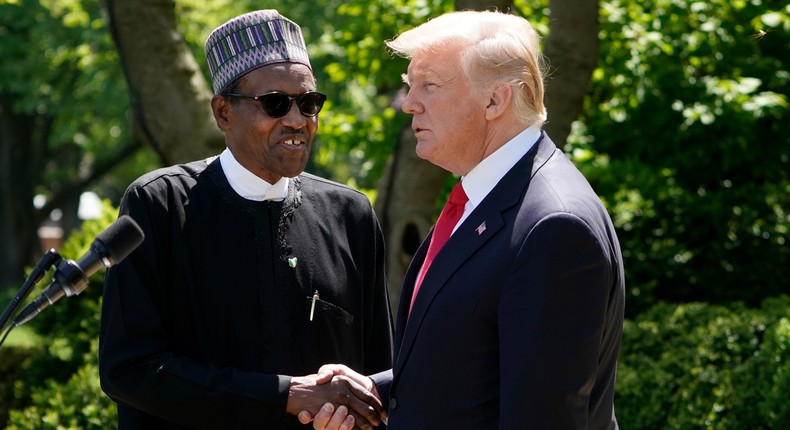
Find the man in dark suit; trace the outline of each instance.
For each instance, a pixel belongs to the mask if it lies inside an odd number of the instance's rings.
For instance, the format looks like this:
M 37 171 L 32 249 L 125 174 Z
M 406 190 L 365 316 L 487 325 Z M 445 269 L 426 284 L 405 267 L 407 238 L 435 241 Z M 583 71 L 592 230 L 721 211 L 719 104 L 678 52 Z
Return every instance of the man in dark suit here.
M 624 308 L 624 276 L 620 247 L 609 215 L 589 183 L 540 128 L 546 118 L 537 34 L 524 18 L 497 12 L 459 12 L 442 15 L 386 43 L 395 53 L 411 59 L 405 79 L 410 88 L 402 109 L 413 116 L 412 126 L 417 138 L 417 155 L 462 177 L 434 229 L 416 253 L 404 281 L 396 327 L 393 369 L 365 378 L 340 365 L 327 365 L 319 373 L 324 376 L 342 374 L 353 377 L 389 404 L 389 430 L 486 429 L 617 429 L 613 401 Z M 345 408 L 325 405 L 314 420 L 314 428 L 347 428 L 353 420 L 344 416 Z M 461 207 L 453 218 L 452 202 Z M 444 246 L 435 243 L 451 233 Z

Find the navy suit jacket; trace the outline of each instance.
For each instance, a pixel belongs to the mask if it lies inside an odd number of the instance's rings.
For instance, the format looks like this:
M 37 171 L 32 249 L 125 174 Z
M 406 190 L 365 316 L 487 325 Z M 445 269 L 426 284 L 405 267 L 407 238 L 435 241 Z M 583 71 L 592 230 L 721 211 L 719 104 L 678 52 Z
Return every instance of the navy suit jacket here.
M 426 255 L 431 233 L 420 246 L 405 276 L 397 319 L 393 370 L 371 376 L 385 401 L 389 400 L 389 430 L 486 429 L 617 429 L 613 400 L 624 307 L 624 277 L 620 247 L 608 213 L 586 179 L 543 132 L 541 139 L 506 175 L 454 233 L 436 257 L 424 279 L 409 317 L 408 312 L 416 277 Z

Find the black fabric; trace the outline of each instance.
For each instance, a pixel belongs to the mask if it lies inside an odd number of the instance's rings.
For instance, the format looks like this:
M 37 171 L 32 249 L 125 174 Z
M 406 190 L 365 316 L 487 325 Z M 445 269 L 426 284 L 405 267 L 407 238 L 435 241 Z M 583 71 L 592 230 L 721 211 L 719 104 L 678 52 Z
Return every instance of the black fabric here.
M 223 173 L 218 158 L 157 170 L 138 179 L 126 190 L 120 213 L 132 216 L 145 232 L 145 242 L 126 259 L 108 271 L 103 300 L 100 345 L 100 376 L 103 390 L 119 404 L 119 429 L 254 428 L 304 428 L 285 411 L 290 376 L 312 374 L 324 363 L 343 363 L 365 375 L 391 367 L 392 333 L 384 273 L 384 246 L 379 224 L 366 197 L 353 189 L 305 173 L 292 180 L 288 198 L 281 202 L 257 202 L 243 199 L 233 191 Z M 321 299 L 310 322 L 308 299 L 317 290 Z

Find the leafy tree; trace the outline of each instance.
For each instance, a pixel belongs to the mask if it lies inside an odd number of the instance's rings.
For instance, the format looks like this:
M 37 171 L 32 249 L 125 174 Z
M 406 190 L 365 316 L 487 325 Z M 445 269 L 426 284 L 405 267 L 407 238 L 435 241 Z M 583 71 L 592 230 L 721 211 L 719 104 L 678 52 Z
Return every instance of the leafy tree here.
M 0 209 L 0 287 L 21 284 L 24 278 L 22 268 L 32 263 L 38 254 L 36 230 L 54 208 L 62 208 L 66 230 L 77 225 L 76 208 L 80 193 L 92 187 L 108 197 L 117 194 L 117 189 L 132 177 L 117 172 L 114 180 L 105 175 L 123 160 L 131 158 L 131 163 L 146 163 L 150 160 L 132 143 L 125 115 L 128 108 L 128 99 L 118 64 L 118 56 L 107 31 L 98 0 L 75 1 L 53 0 L 43 2 L 30 0 L 0 1 L 0 67 Z M 36 193 L 45 196 L 48 203 L 38 208 L 32 204 Z
M 658 0 L 639 2 L 612 0 L 602 4 L 601 59 L 593 79 L 593 87 L 571 149 L 575 161 L 583 168 L 609 206 L 618 228 L 624 253 L 629 297 L 627 312 L 634 316 L 658 299 L 673 301 L 710 301 L 718 303 L 739 300 L 757 306 L 763 298 L 787 291 L 790 274 L 790 213 L 790 135 L 786 132 L 790 117 L 790 64 L 790 8 L 785 1 L 724 1 Z

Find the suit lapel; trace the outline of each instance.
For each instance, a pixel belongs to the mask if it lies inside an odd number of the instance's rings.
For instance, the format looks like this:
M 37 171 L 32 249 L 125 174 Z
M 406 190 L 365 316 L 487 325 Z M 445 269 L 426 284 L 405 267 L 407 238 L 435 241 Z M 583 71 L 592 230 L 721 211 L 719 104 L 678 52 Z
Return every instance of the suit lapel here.
M 502 213 L 516 205 L 525 193 L 531 179 L 557 150 L 549 138 L 543 133 L 534 147 L 517 162 L 481 203 L 458 228 L 435 258 L 424 278 L 418 295 L 412 307 L 410 316 L 408 311 L 417 274 L 425 258 L 432 231 L 423 242 L 413 258 L 404 280 L 398 314 L 396 330 L 395 378 L 406 360 L 425 316 L 434 298 L 446 285 L 449 278 L 481 247 L 504 227 L 505 223 Z

